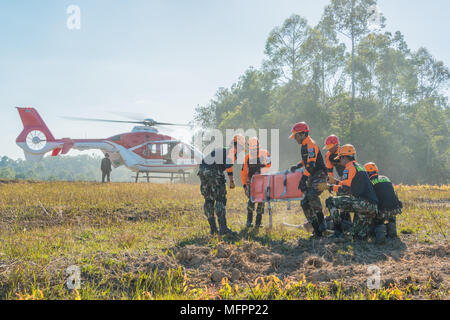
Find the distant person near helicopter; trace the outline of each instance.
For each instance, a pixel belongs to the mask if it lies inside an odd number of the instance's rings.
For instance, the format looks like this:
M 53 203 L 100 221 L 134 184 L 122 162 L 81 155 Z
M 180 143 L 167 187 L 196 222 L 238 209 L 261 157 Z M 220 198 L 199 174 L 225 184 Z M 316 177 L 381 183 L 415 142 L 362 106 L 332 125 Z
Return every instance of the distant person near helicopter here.
M 101 163 L 102 179 L 102 183 L 105 183 L 105 178 L 107 178 L 107 182 L 110 182 L 110 174 L 112 170 L 112 164 L 110 158 L 109 160 L 109 155 L 107 152 L 105 155 L 105 158 L 103 158 Z

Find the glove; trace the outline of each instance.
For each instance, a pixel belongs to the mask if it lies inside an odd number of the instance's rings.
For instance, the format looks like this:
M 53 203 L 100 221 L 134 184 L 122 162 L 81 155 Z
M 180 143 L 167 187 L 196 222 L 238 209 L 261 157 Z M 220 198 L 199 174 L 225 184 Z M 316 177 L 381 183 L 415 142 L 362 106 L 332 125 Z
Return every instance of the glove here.
M 298 189 L 300 189 L 302 193 L 306 191 L 307 187 L 306 180 L 307 182 L 308 177 L 305 175 L 303 175 L 299 183 L 299 185 Z
M 230 189 L 234 189 L 235 187 L 235 185 L 234 180 L 230 180 Z
M 328 190 L 331 194 L 333 191 L 333 185 L 329 184 L 328 186 Z
M 336 184 L 337 181 L 336 180 L 334 177 L 328 176 L 328 182 L 331 184 Z
M 293 165 L 290 169 L 290 170 L 292 173 L 297 172 L 295 171 L 299 168 L 298 167 L 296 164 L 294 167 Z

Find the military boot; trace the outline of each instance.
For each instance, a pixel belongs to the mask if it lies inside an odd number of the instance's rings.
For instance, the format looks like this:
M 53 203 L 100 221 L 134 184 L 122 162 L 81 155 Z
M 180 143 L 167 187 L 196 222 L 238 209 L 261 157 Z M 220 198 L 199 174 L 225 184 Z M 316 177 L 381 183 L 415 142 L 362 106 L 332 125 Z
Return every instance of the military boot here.
M 350 231 L 352 227 L 352 223 L 351 220 L 342 220 L 341 223 L 342 228 L 343 232 L 345 232 Z
M 255 225 L 256 228 L 258 228 L 262 227 L 262 214 L 258 213 L 256 216 Z
M 210 217 L 212 218 L 208 218 L 208 220 L 210 227 L 210 234 L 213 235 L 218 233 L 217 224 L 216 226 L 216 221 L 215 217 Z
M 393 239 L 398 238 L 396 225 L 396 221 L 391 221 L 386 225 L 387 233 L 387 237 Z
M 219 225 L 219 235 L 223 236 L 224 235 L 237 235 L 237 233 L 228 228 L 227 225 L 226 217 L 225 215 L 221 215 L 218 219 Z
M 320 228 L 319 223 L 316 221 L 312 221 L 311 224 L 313 228 L 313 232 L 312 237 L 317 239 L 322 237 L 322 228 Z
M 380 224 L 375 227 L 375 240 L 376 244 L 382 244 L 385 242 L 386 238 L 386 225 L 384 224 Z
M 343 238 L 344 236 L 343 227 L 342 229 L 342 224 L 339 222 L 335 223 L 334 224 L 334 231 L 333 238 Z
M 247 221 L 246 226 L 248 228 L 250 228 L 254 225 L 252 224 L 253 218 L 253 213 L 252 211 L 248 211 L 247 217 Z

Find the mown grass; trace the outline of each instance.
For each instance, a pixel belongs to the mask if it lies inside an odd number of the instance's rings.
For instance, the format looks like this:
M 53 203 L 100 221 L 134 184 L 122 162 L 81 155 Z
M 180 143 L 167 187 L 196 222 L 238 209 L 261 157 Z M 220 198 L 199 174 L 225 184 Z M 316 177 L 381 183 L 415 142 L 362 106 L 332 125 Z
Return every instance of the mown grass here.
M 275 276 L 261 277 L 254 282 L 243 285 L 231 284 L 226 278 L 219 285 L 207 287 L 197 287 L 190 282 L 189 273 L 177 265 L 171 265 L 174 248 L 195 244 L 207 246 L 214 250 L 223 239 L 209 236 L 207 222 L 203 214 L 203 202 L 198 186 L 182 185 L 116 183 L 111 184 L 57 182 L 43 183 L 15 183 L 0 185 L 0 299 L 406 299 L 418 296 L 434 299 L 448 298 L 448 289 L 430 283 L 420 286 L 412 283 L 400 288 L 393 285 L 377 290 L 344 287 L 338 280 L 329 285 L 319 285 L 304 280 L 279 279 Z M 450 186 L 397 186 L 398 193 L 405 206 L 404 214 L 398 217 L 398 230 L 406 240 L 421 243 L 447 241 L 450 222 L 449 215 Z M 309 238 L 306 231 L 282 227 L 282 222 L 287 221 L 299 224 L 304 220 L 297 203 L 293 203 L 290 211 L 284 210 L 285 204 L 275 205 L 274 227 L 271 231 L 263 230 L 257 235 L 243 233 L 236 239 L 226 240 L 238 247 L 245 241 L 258 241 L 262 246 L 277 242 L 280 251 L 293 251 L 292 241 Z M 227 209 L 229 225 L 240 232 L 245 220 L 246 199 L 242 190 L 238 188 L 229 192 Z M 80 266 L 82 283 L 78 290 L 68 290 L 66 283 L 68 276 L 65 271 L 71 265 Z

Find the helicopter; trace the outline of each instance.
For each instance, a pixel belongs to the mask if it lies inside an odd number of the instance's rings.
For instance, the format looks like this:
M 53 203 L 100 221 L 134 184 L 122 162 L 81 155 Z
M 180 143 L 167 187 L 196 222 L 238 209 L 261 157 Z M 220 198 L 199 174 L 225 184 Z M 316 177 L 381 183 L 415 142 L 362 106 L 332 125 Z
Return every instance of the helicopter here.
M 125 166 L 136 173 L 136 183 L 140 173 L 146 173 L 148 182 L 150 172 L 170 174 L 173 181 L 174 174 L 182 175 L 183 179 L 197 168 L 203 156 L 201 152 L 190 144 L 158 132 L 157 126 L 188 126 L 186 125 L 158 122 L 152 119 L 147 119 L 136 121 L 127 121 L 69 117 L 64 117 L 73 120 L 138 124 L 131 132 L 123 133 L 104 139 L 76 139 L 66 138 L 56 139 L 52 134 L 36 109 L 31 107 L 27 108 L 17 107 L 24 129 L 16 139 L 16 143 L 24 152 L 26 161 L 40 161 L 47 153 L 51 152 L 51 156 L 65 155 L 72 149 L 83 151 L 93 149 L 100 149 L 104 154 L 108 154 L 114 168 Z M 164 176 L 159 178 L 168 178 Z

